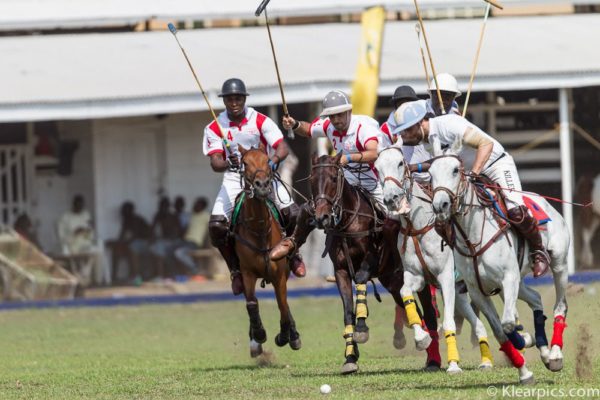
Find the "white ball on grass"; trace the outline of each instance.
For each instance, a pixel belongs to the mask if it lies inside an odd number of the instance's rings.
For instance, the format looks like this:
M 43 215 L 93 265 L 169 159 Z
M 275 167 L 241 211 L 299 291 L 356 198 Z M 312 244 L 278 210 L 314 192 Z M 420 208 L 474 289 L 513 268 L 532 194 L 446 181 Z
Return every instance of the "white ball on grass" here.
M 331 392 L 331 386 L 327 384 L 322 384 L 320 388 L 320 392 L 323 394 L 327 394 Z

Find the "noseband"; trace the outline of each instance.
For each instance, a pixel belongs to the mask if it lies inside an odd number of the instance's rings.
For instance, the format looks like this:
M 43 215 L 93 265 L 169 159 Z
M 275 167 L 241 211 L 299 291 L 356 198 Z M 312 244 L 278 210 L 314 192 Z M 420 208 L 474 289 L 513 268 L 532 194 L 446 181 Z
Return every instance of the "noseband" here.
M 409 170 L 406 166 L 406 161 L 404 158 L 403 150 L 399 147 L 391 146 L 386 148 L 379 152 L 379 154 L 387 150 L 393 149 L 398 151 L 402 154 L 404 162 L 403 175 L 403 181 L 399 181 L 399 180 L 392 176 L 386 176 L 383 181 L 384 185 L 388 181 L 392 182 L 400 188 L 401 192 L 405 195 L 407 192 L 407 190 L 404 187 L 403 182 L 406 178 L 410 180 L 411 186 L 408 191 L 410 193 L 412 188 L 413 181 Z

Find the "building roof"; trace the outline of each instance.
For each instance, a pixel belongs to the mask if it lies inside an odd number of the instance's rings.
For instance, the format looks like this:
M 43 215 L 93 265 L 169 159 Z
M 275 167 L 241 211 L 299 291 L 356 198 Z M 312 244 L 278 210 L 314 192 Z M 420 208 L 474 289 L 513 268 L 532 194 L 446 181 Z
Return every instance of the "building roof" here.
M 205 110 L 206 106 L 174 39 L 169 32 L 144 32 L 138 33 L 92 34 L 13 37 L 0 38 L 1 63 L 0 122 L 52 119 L 76 119 L 153 114 Z M 600 85 L 600 53 L 589 51 L 590 39 L 600 36 L 600 15 L 582 14 L 565 16 L 493 18 L 488 23 L 474 87 L 474 91 L 532 89 Z M 272 31 L 288 102 L 318 101 L 330 88 L 348 89 L 354 77 L 361 27 L 357 24 L 325 24 L 321 25 L 275 26 Z M 234 76 L 244 79 L 252 95 L 249 100 L 250 105 L 280 104 L 280 96 L 265 27 L 179 31 L 179 36 L 213 105 L 222 106 L 217 94 L 223 81 Z M 466 90 L 481 26 L 481 20 L 427 21 L 426 27 L 437 71 L 455 74 L 461 88 Z M 386 24 L 382 60 L 380 95 L 390 95 L 398 84 L 410 84 L 420 93 L 427 89 L 413 21 Z
M 238 0 L 214 1 L 202 0 L 61 0 L 1 0 L 0 5 L 0 30 L 73 28 L 110 25 L 133 24 L 154 18 L 163 19 L 192 20 L 221 19 L 253 19 L 255 10 L 260 1 Z M 391 11 L 414 11 L 414 0 L 272 0 L 268 7 L 269 15 L 274 16 L 306 16 L 354 13 L 369 7 L 380 5 Z M 484 7 L 483 0 L 420 0 L 419 5 L 422 10 L 437 8 L 447 9 L 473 7 Z M 600 0 L 501 0 L 504 6 L 551 5 L 600 4 Z

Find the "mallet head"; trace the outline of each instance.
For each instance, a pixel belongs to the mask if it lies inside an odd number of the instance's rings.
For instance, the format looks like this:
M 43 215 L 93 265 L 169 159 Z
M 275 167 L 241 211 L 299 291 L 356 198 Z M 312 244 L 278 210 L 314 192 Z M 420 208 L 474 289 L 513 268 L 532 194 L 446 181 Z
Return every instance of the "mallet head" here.
M 173 35 L 176 35 L 177 34 L 177 30 L 174 25 L 173 23 L 169 23 L 168 26 L 168 28 Z
M 256 10 L 255 15 L 257 17 L 259 17 L 267 6 L 270 1 L 271 0 L 263 0 Z

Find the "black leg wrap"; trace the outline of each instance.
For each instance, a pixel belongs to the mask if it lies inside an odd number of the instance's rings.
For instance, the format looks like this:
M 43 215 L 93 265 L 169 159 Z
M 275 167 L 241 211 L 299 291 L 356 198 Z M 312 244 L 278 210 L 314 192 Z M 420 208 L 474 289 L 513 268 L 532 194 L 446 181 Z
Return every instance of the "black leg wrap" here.
M 545 322 L 547 318 L 544 314 L 542 310 L 536 310 L 533 312 L 534 316 L 534 323 L 535 333 L 536 347 L 548 346 L 548 342 L 547 337 L 545 331 Z
M 250 334 L 249 332 L 250 339 L 254 339 L 257 343 L 264 343 L 266 340 L 266 332 L 263 327 L 261 319 L 259 314 L 259 310 L 258 303 L 254 302 L 248 302 L 246 305 L 250 320 Z

